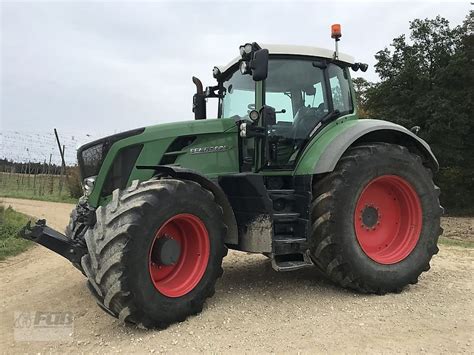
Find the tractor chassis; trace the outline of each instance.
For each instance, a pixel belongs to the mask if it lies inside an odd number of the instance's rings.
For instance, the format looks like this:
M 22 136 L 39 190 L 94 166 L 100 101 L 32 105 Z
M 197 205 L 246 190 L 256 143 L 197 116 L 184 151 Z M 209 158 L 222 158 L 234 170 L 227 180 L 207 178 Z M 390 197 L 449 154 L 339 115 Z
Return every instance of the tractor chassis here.
M 202 184 L 213 185 L 214 194 L 225 196 L 228 206 L 235 218 L 236 225 L 234 238 L 225 237 L 225 243 L 231 249 L 254 253 L 262 253 L 272 258 L 272 266 L 277 271 L 290 271 L 313 265 L 312 261 L 307 254 L 310 225 L 310 216 L 309 209 L 311 197 L 312 176 L 307 175 L 299 176 L 267 176 L 251 173 L 239 173 L 230 175 L 222 176 L 212 182 L 200 176 L 198 182 Z M 95 224 L 95 210 L 89 207 L 86 201 L 80 201 L 76 208 L 70 233 L 63 234 L 47 226 L 45 220 L 38 220 L 34 226 L 29 222 L 19 233 L 20 237 L 37 243 L 59 254 L 70 261 L 82 271 L 81 259 L 88 251 L 83 236 L 86 230 Z M 158 167 L 153 167 L 164 175 L 178 174 L 177 178 L 195 178 L 199 175 L 185 175 L 185 171 L 174 169 Z
M 312 194 L 313 175 L 266 175 L 249 172 L 245 172 L 220 176 L 214 179 L 209 179 L 198 172 L 181 167 L 156 165 L 158 166 L 137 166 L 138 169 L 149 169 L 155 171 L 155 176 L 159 178 L 168 176 L 174 178 L 194 181 L 213 192 L 216 200 L 224 209 L 224 220 L 229 229 L 224 241 L 228 248 L 251 253 L 261 253 L 272 258 L 272 267 L 277 271 L 290 271 L 314 265 L 307 254 L 308 248 L 308 238 L 311 226 L 310 209 Z

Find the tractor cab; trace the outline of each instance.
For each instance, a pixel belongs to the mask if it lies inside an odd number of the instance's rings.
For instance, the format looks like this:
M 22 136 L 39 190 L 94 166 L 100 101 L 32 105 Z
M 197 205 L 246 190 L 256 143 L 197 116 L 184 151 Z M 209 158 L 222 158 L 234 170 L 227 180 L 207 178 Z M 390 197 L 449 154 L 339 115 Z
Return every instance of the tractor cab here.
M 330 51 L 317 48 L 290 46 L 265 46 L 269 51 L 267 79 L 260 81 L 254 81 L 251 75 L 246 75 L 235 65 L 229 65 L 219 82 L 222 94 L 219 100 L 219 118 L 233 117 L 241 122 L 240 136 L 244 139 L 244 161 L 250 161 L 255 143 L 252 138 L 258 135 L 260 126 L 266 133 L 267 139 L 261 168 L 294 168 L 299 153 L 305 144 L 325 123 L 340 116 L 354 114 L 354 106 L 348 66 L 352 62 L 332 62 Z
M 196 120 L 205 118 L 206 98 L 218 98 L 218 117 L 222 119 L 233 118 L 239 125 L 239 133 L 241 140 L 242 171 L 258 171 L 264 169 L 293 169 L 306 144 L 328 123 L 343 116 L 347 119 L 356 118 L 355 94 L 352 87 L 349 70 L 368 69 L 366 64 L 356 63 L 351 56 L 326 49 L 314 47 L 287 45 L 259 45 L 255 43 L 248 43 L 240 47 L 240 55 L 225 66 L 214 67 L 213 74 L 219 84 L 203 91 L 200 80 L 193 78 L 199 90 L 194 97 L 193 109 Z

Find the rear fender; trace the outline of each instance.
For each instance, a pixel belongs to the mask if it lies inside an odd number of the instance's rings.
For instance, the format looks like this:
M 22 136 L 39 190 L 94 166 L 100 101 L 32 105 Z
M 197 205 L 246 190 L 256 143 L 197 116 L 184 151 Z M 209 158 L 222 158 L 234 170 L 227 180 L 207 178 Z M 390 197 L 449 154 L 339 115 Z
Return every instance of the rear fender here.
M 338 126 L 334 126 L 328 130 L 315 137 L 306 149 L 299 161 L 295 170 L 295 175 L 327 173 L 333 171 L 341 157 L 351 146 L 368 142 L 383 142 L 397 144 L 405 146 L 411 151 L 421 156 L 425 165 L 429 167 L 434 172 L 438 171 L 439 167 L 438 161 L 425 141 L 404 127 L 387 121 L 368 119 L 359 119 L 344 122 Z

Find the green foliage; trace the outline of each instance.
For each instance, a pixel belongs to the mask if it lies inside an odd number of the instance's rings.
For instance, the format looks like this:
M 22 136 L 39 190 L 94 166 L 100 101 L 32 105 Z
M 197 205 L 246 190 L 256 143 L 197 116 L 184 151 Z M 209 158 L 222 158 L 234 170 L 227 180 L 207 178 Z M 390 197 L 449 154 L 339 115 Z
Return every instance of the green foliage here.
M 433 19 L 415 20 L 410 23 L 410 36 L 408 41 L 404 34 L 394 39 L 390 48 L 385 48 L 376 54 L 377 63 L 375 67 L 381 81 L 375 84 L 369 83 L 362 79 L 356 79 L 355 88 L 360 99 L 360 110 L 363 117 L 385 119 L 402 125 L 408 128 L 416 125 L 421 127 L 420 135 L 430 144 L 441 165 L 441 169 L 436 179 L 442 190 L 441 200 L 448 213 L 474 210 L 474 119 L 473 115 L 474 89 L 474 72 L 473 68 L 474 56 L 474 18 L 472 10 L 462 25 L 452 28 L 447 20 L 439 16 Z
M 73 167 L 68 168 L 67 173 L 67 184 L 69 192 L 70 197 L 77 199 L 81 197 L 83 193 L 81 182 L 79 167 L 75 166 Z
M 449 166 L 451 167 L 441 167 L 439 172 L 436 177 L 436 182 L 442 190 L 441 199 L 442 204 L 446 209 L 447 214 L 466 215 L 474 215 L 474 205 L 473 201 L 474 193 L 473 189 L 474 179 L 474 169 L 472 167 Z
M 360 118 L 366 118 L 370 115 L 367 111 L 367 107 L 368 103 L 367 93 L 371 88 L 374 85 L 365 79 L 361 77 L 357 77 L 352 80 L 354 87 L 356 95 L 357 106 L 358 114 Z
M 0 260 L 4 260 L 6 257 L 16 255 L 28 249 L 32 244 L 31 242 L 17 237 L 17 234 L 22 227 L 26 224 L 29 218 L 22 214 L 15 211 L 10 207 L 6 208 L 0 205 Z

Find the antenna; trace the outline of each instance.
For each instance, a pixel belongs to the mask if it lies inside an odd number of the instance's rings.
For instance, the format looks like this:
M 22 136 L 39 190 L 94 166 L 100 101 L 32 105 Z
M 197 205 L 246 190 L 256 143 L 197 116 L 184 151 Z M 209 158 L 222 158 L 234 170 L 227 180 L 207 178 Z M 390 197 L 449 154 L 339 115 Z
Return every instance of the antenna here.
M 335 40 L 335 46 L 334 59 L 338 59 L 339 52 L 338 51 L 338 43 L 340 39 L 342 36 L 341 29 L 341 25 L 339 24 L 333 24 L 331 27 L 331 38 L 334 38 Z

